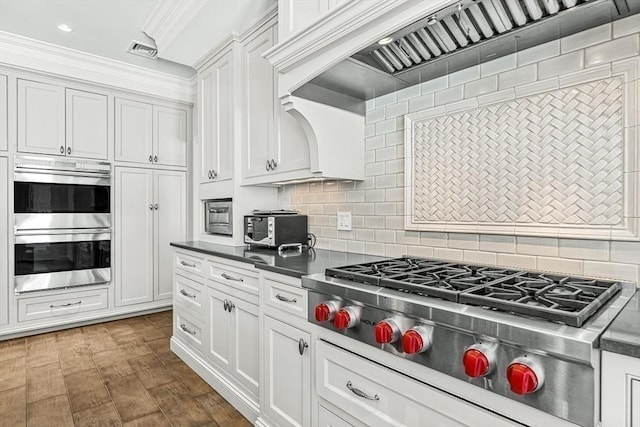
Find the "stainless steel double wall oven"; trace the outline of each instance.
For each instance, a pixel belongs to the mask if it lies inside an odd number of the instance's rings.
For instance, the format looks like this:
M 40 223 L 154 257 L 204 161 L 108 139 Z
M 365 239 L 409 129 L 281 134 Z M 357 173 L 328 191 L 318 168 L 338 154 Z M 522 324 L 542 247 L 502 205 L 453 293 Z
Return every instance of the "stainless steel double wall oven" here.
M 14 289 L 17 293 L 111 282 L 111 167 L 109 163 L 35 157 L 16 156 L 14 171 L 14 205 L 15 235 L 14 256 L 15 278 Z

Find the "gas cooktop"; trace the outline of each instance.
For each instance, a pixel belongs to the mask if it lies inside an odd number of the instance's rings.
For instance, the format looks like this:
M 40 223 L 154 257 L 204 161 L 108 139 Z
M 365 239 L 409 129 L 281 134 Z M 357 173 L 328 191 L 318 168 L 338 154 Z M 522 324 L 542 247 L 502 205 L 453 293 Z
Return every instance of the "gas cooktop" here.
M 486 308 L 542 318 L 547 320 L 565 323 L 570 326 L 579 327 L 621 289 L 621 284 L 617 282 L 515 270 L 503 268 L 461 264 L 453 262 L 407 257 L 327 269 L 325 275 L 419 295 L 440 298 L 464 304 L 478 305 Z

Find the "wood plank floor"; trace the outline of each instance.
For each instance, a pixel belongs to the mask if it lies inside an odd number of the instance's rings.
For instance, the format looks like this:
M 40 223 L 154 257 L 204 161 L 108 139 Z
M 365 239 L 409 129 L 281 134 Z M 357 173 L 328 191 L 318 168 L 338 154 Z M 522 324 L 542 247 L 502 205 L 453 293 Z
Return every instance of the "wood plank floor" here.
M 252 425 L 246 419 L 186 365 L 170 351 L 169 342 L 172 332 L 172 311 L 154 314 L 0 342 L 0 427 L 39 426 L 53 427 L 76 426 L 220 426 L 243 427 Z

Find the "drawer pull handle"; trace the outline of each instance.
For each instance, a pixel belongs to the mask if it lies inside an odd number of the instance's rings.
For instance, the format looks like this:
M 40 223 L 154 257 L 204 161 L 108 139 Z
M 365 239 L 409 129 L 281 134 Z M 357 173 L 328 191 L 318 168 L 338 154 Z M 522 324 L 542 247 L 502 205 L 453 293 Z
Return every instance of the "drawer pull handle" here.
M 185 261 L 180 261 L 180 264 L 187 267 L 196 268 L 196 264 L 189 263 Z
M 297 301 L 297 299 L 296 298 L 290 299 L 280 295 L 281 294 L 276 294 L 276 298 L 281 301 L 289 303 L 296 303 Z
M 301 338 L 298 343 L 298 347 L 300 355 L 302 356 L 304 353 L 305 349 L 309 347 L 309 344 L 304 341 L 305 340 Z
M 185 324 L 181 324 L 180 327 L 183 331 L 188 333 L 192 335 L 196 335 L 196 332 L 191 330 L 187 328 Z
M 226 274 L 227 273 L 222 273 L 221 276 L 222 277 L 227 280 L 237 281 L 242 282 L 244 281 L 243 278 L 235 278 Z
M 196 298 L 196 295 L 194 295 L 187 293 L 183 288 L 182 290 L 181 288 L 180 293 L 183 295 L 187 297 L 194 298 Z
M 67 307 L 75 305 L 79 305 L 83 302 L 81 301 L 76 301 L 78 302 L 71 303 L 67 303 L 63 304 L 55 305 L 54 304 L 50 305 L 50 308 L 52 308 Z
M 380 400 L 380 398 L 377 394 L 372 397 L 368 395 L 360 390 L 352 386 L 351 380 L 346 383 L 346 387 L 356 395 L 363 398 L 370 400 L 376 400 L 376 401 Z

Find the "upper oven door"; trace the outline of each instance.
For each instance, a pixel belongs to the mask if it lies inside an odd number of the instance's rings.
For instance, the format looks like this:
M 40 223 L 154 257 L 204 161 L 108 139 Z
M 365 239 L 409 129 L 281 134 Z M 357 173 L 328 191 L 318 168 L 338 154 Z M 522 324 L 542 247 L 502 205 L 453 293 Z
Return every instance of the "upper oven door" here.
M 111 227 L 110 210 L 110 176 L 102 174 L 81 173 L 22 169 L 14 172 L 14 207 L 16 231 L 30 230 L 83 228 L 107 228 Z
M 103 283 L 108 283 L 111 279 L 111 264 L 110 260 L 111 244 L 111 233 L 100 230 L 65 230 L 58 234 L 24 234 L 16 235 L 14 248 L 15 252 L 15 293 L 38 290 Z

